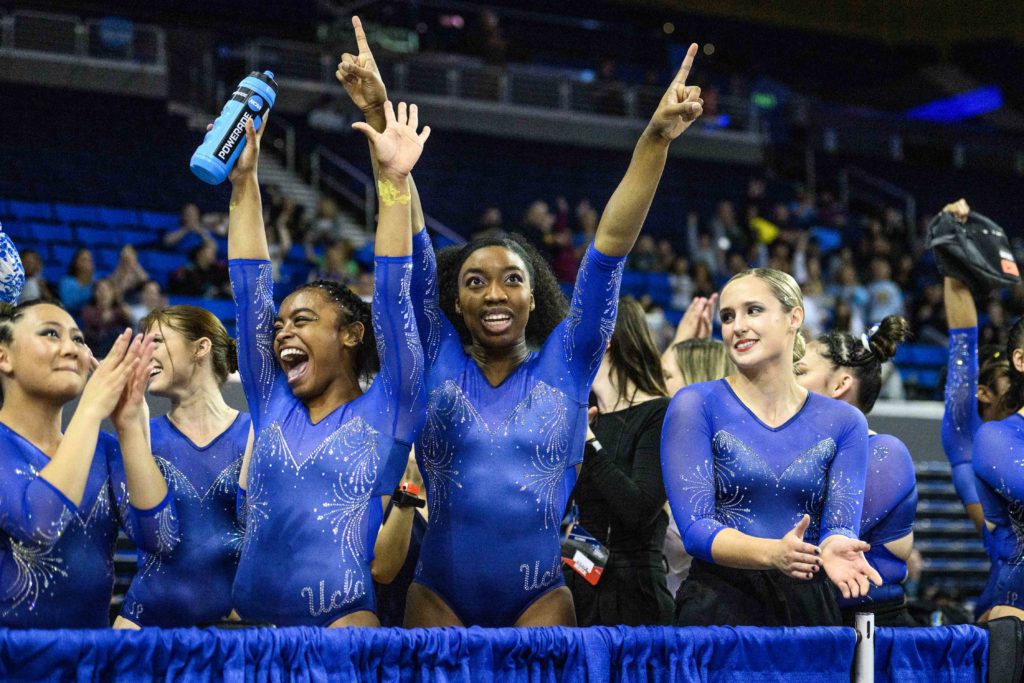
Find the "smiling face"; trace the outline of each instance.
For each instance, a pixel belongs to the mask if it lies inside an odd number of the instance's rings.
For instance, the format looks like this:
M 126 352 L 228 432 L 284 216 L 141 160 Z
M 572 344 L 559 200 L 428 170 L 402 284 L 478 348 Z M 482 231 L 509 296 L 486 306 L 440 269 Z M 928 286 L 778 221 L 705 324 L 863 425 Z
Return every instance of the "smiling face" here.
M 154 335 L 153 369 L 150 376 L 149 392 L 158 396 L 171 397 L 188 389 L 191 378 L 195 375 L 196 355 L 196 344 L 168 325 L 158 324 L 146 331 Z
M 485 348 L 501 349 L 525 343 L 525 332 L 530 313 L 535 305 L 526 265 L 521 256 L 511 249 L 501 246 L 488 246 L 476 250 L 467 257 L 459 272 L 459 287 L 456 312 L 460 314 L 475 343 Z
M 730 357 L 739 369 L 749 368 L 772 362 L 791 362 L 794 340 L 803 319 L 803 309 L 797 306 L 787 313 L 767 282 L 756 276 L 749 275 L 730 281 L 722 291 L 720 299 L 720 314 L 723 338 Z
M 347 375 L 342 369 L 354 366 L 355 352 L 362 340 L 364 331 L 361 323 L 351 323 L 339 304 L 331 301 L 318 288 L 303 288 L 289 295 L 283 303 L 274 324 L 274 350 L 280 366 L 287 376 L 289 386 L 296 397 L 304 401 L 324 393 L 328 386 L 342 377 L 354 376 L 355 371 Z
M 0 370 L 5 382 L 13 382 L 20 386 L 25 394 L 39 396 L 64 403 L 73 399 L 80 394 L 86 382 L 91 354 L 76 323 L 65 310 L 50 304 L 40 304 L 23 309 L 18 319 L 11 324 L 12 331 L 10 341 L 0 345 Z

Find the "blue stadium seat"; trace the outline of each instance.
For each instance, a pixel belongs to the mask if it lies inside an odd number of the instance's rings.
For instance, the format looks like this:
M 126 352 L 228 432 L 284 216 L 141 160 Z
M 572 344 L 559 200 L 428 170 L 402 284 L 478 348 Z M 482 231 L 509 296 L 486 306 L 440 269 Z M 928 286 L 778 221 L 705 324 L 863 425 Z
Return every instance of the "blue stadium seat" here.
M 177 229 L 180 225 L 180 219 L 177 214 L 165 212 L 145 211 L 140 212 L 140 227 L 151 231 L 160 232 L 171 231 Z
M 187 259 L 184 255 L 177 253 L 172 253 L 154 250 L 144 250 L 139 252 L 139 260 L 141 264 L 150 274 L 153 278 L 166 285 L 168 275 L 180 267 L 186 264 Z
M 66 274 L 69 266 L 78 247 L 73 245 L 65 244 L 51 244 L 50 251 L 50 259 L 53 267 L 61 269 L 61 275 Z
M 103 224 L 110 226 L 129 226 L 133 227 L 140 224 L 140 216 L 138 211 L 133 209 L 129 209 L 105 207 L 99 207 L 100 219 Z
M 100 221 L 100 216 L 96 207 L 88 205 L 64 204 L 59 203 L 54 205 L 54 209 L 57 219 L 64 223 L 73 224 L 98 224 Z
M 235 306 L 233 301 L 228 299 L 209 299 L 201 297 L 195 297 L 170 295 L 169 302 L 172 305 L 191 305 L 206 309 L 212 313 L 223 322 L 234 321 L 236 316 Z
M 18 221 L 8 221 L 3 224 L 4 231 L 14 240 L 15 244 L 20 247 L 22 241 L 37 239 L 33 232 L 31 224 Z
M 31 232 L 31 236 L 38 240 L 42 240 L 56 242 L 75 243 L 75 239 L 70 227 L 63 225 L 55 225 L 43 223 L 31 223 L 29 227 Z
M 160 240 L 160 235 L 151 231 L 143 230 L 121 230 L 116 232 L 119 244 L 131 244 L 137 247 L 154 244 Z
M 52 207 L 49 203 L 30 202 L 10 200 L 8 207 L 12 215 L 20 219 L 50 220 L 54 219 Z
M 120 251 L 118 247 L 107 248 L 100 247 L 92 249 L 97 272 L 104 273 L 110 273 L 116 268 L 120 255 Z
M 79 243 L 93 248 L 105 245 L 115 245 L 119 244 L 119 236 L 117 231 L 103 228 L 79 227 L 75 229 Z

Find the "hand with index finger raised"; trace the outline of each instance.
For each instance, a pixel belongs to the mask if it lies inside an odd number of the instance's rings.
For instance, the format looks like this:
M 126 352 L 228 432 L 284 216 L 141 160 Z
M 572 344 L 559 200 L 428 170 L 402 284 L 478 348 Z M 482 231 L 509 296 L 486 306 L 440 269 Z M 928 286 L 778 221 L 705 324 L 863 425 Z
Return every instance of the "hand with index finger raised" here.
M 703 112 L 703 102 L 700 87 L 686 85 L 698 47 L 694 42 L 689 48 L 678 72 L 662 98 L 649 124 L 649 129 L 669 141 L 673 140 L 683 133 Z
M 366 37 L 360 19 L 355 15 L 352 20 L 358 49 L 358 54 L 343 53 L 336 72 L 336 77 L 342 84 L 352 100 L 364 113 L 381 109 L 387 100 L 387 92 Z

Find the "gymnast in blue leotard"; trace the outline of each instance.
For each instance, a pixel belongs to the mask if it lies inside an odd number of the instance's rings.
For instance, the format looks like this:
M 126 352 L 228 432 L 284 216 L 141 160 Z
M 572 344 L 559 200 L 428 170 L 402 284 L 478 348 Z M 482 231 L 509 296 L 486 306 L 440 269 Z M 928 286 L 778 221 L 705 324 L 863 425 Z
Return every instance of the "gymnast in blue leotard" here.
M 236 490 L 243 455 L 252 436 L 249 415 L 228 407 L 220 391 L 229 374 L 237 370 L 236 346 L 221 323 L 211 312 L 197 306 L 177 305 L 155 309 L 140 322 L 141 329 L 154 335 L 156 347 L 148 392 L 171 400 L 171 412 L 150 421 L 151 447 L 159 467 L 172 486 L 181 527 L 180 542 L 171 554 L 163 556 L 140 552 L 137 570 L 114 627 L 135 628 L 140 626 L 187 627 L 226 619 L 231 611 L 231 594 L 243 532 L 236 518 Z
M 725 379 L 683 387 L 670 403 L 662 434 L 662 462 L 666 491 L 686 549 L 694 558 L 689 575 L 677 593 L 677 625 L 836 625 L 841 618 L 826 574 L 847 598 L 867 594 L 869 580 L 879 585 L 882 579 L 863 557 L 869 545 L 857 539 L 860 526 L 868 452 L 866 419 L 855 407 L 807 391 L 796 383 L 792 362 L 801 356 L 802 299 L 798 285 L 789 274 L 770 269 L 756 269 L 736 275 L 722 290 L 720 301 L 723 339 L 737 370 Z
M 250 124 L 247 145 L 231 176 L 233 186 L 229 231 L 230 271 L 237 311 L 240 372 L 256 435 L 250 462 L 244 463 L 241 478 L 246 531 L 234 587 L 234 606 L 242 618 L 282 625 L 377 625 L 371 579 L 373 549 L 383 510 L 382 498 L 390 494 L 404 471 L 410 446 L 423 419 L 423 359 L 410 298 L 411 242 L 408 175 L 430 130 L 417 134 L 417 108 L 400 105 L 397 118 L 388 104 L 388 128 L 381 134 L 360 123 L 374 146 L 381 167 L 379 223 L 375 244 L 375 292 L 372 312 L 354 293 L 336 282 L 316 282 L 293 291 L 276 312 L 256 174 L 258 139 Z M 379 356 L 380 370 L 364 394 L 358 381 L 373 368 Z
M 109 610 L 113 585 L 113 553 L 119 528 L 124 530 L 140 547 L 154 554 L 170 552 L 177 540 L 175 505 L 146 443 L 144 393 L 153 344 L 139 335 L 133 340 L 129 329 L 119 336 L 108 355 L 88 378 L 92 356 L 74 319 L 58 305 L 36 301 L 0 308 L 0 443 L 0 615 L 0 626 L 27 628 L 100 628 L 109 626 Z M 63 405 L 80 396 L 79 403 L 65 431 L 61 430 Z M 117 429 L 119 440 L 100 430 L 100 423 L 109 416 Z
M 858 598 L 842 598 L 840 602 L 845 624 L 853 625 L 856 612 L 873 611 L 877 626 L 912 626 L 916 624 L 907 611 L 905 595 L 902 584 L 907 575 L 906 561 L 912 550 L 913 539 L 912 530 L 917 504 L 917 492 L 912 458 L 904 443 L 892 435 L 870 432 L 868 440 L 870 450 L 861 520 L 860 538 L 871 545 L 865 556 L 883 579 L 883 586 L 871 586 L 867 594 Z M 897 316 L 888 316 L 868 335 L 858 339 L 849 334 L 835 331 L 821 336 L 807 345 L 807 352 L 793 366 L 799 385 L 819 394 L 844 401 L 869 414 L 879 394 L 882 382 L 880 366 L 895 354 L 898 343 L 905 338 L 909 330 L 907 320 Z
M 588 391 L 613 329 L 623 260 L 635 241 L 664 168 L 668 145 L 702 113 L 698 88 L 684 85 L 697 48 L 694 44 L 636 147 L 631 165 L 606 208 L 594 242 L 585 254 L 567 316 L 551 271 L 528 244 L 514 237 L 475 241 L 442 257 L 437 268 L 426 231 L 415 234 L 413 296 L 427 367 L 427 422 L 415 452 L 428 489 L 429 522 L 406 608 L 406 626 L 469 625 L 492 626 L 574 624 L 571 596 L 562 579 L 558 530 L 566 498 L 583 455 Z M 342 64 L 343 72 L 362 79 L 380 81 L 368 68 Z
M 990 578 L 985 596 L 991 603 L 979 619 L 985 621 L 1005 616 L 1024 618 L 1024 317 L 1017 319 L 1010 329 L 1006 352 L 1009 362 L 1010 386 L 1005 395 L 1003 405 L 1013 413 L 1001 420 L 987 422 L 980 426 L 974 440 L 973 463 L 979 498 L 983 507 L 988 536 L 986 546 L 991 562 Z

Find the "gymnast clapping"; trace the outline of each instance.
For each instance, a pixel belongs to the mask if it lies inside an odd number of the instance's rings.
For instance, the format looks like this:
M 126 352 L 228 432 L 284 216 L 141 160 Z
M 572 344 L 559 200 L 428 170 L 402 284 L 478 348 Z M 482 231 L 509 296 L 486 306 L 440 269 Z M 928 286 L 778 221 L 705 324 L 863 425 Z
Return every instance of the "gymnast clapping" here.
M 140 322 L 140 328 L 155 340 L 154 366 L 149 382 L 149 393 L 171 400 L 170 413 L 150 421 L 151 448 L 157 463 L 172 489 L 180 522 L 180 542 L 168 556 L 139 553 L 138 570 L 125 597 L 115 628 L 137 628 L 141 626 L 180 627 L 194 626 L 226 619 L 231 613 L 231 594 L 242 538 L 236 515 L 237 484 L 243 456 L 252 439 L 250 415 L 228 407 L 220 390 L 229 375 L 237 370 L 237 346 L 222 324 L 209 310 L 193 306 L 175 305 L 155 309 Z
M 419 566 L 407 600 L 405 626 L 481 625 L 486 626 L 573 625 L 575 621 L 572 599 L 560 569 L 559 523 L 583 453 L 589 389 L 613 330 L 623 262 L 639 233 L 664 168 L 668 147 L 703 111 L 699 88 L 685 84 L 698 46 L 694 44 L 636 146 L 628 171 L 606 207 L 593 244 L 584 256 L 568 312 L 549 267 L 531 246 L 517 236 L 478 240 L 435 256 L 421 219 L 415 220 L 413 298 L 427 366 L 427 423 L 415 450 L 427 487 L 429 522 L 421 550 Z M 344 54 L 338 75 L 369 121 L 379 127 L 385 90 L 358 21 L 354 19 L 359 55 Z M 423 216 L 413 191 L 414 216 Z
M 381 134 L 357 123 L 369 136 L 379 162 L 381 200 L 375 246 L 375 289 L 372 309 L 339 282 L 319 281 L 301 286 L 284 299 L 279 311 L 274 310 L 272 274 L 263 223 L 257 173 L 259 137 L 249 123 L 246 146 L 230 177 L 233 185 L 229 224 L 230 271 L 237 311 L 240 374 L 257 436 L 249 462 L 243 464 L 240 493 L 247 522 L 243 548 L 234 586 L 234 604 L 241 617 L 281 625 L 376 626 L 370 562 L 382 515 L 382 499 L 393 491 L 405 468 L 409 449 L 423 418 L 423 358 L 410 297 L 411 239 L 408 174 L 421 152 L 430 129 L 417 134 L 417 109 L 399 105 L 397 119 L 388 103 L 386 129 Z M 381 368 L 364 394 L 359 382 L 377 369 Z
M 724 379 L 683 387 L 670 403 L 662 438 L 662 459 L 666 492 L 687 551 L 695 558 L 677 597 L 676 625 L 839 625 L 842 619 L 829 578 L 847 599 L 867 594 L 869 580 L 880 586 L 881 578 L 863 556 L 869 545 L 858 539 L 868 455 L 867 428 L 864 416 L 853 406 L 808 392 L 795 381 L 793 360 L 802 354 L 802 299 L 798 285 L 789 274 L 770 269 L 753 269 L 733 277 L 719 295 L 723 339 L 737 370 Z
M 76 322 L 60 305 L 37 300 L 15 305 L 0 303 L 0 442 L 0 561 L 3 565 L 0 607 L 0 626 L 27 628 L 107 628 L 114 579 L 113 558 L 118 529 L 123 529 L 143 551 L 164 555 L 176 545 L 178 529 L 175 507 L 167 486 L 151 455 L 146 432 L 148 416 L 144 395 L 153 349 L 152 341 L 125 329 L 102 362 L 95 362 Z M 61 429 L 64 406 L 76 398 L 80 399 L 66 430 Z M 110 416 L 118 437 L 100 431 L 101 422 Z
M 865 554 L 869 564 L 877 570 L 884 582 L 882 586 L 870 586 L 867 595 L 840 599 L 844 623 L 853 627 L 857 611 L 874 613 L 876 626 L 917 626 L 907 610 L 906 599 L 902 584 L 907 575 L 907 560 L 913 548 L 913 524 L 918 500 L 913 461 L 905 444 L 891 434 L 879 434 L 871 431 L 868 438 L 870 453 L 868 464 L 860 533 L 860 538 L 872 546 Z M 888 316 L 865 335 L 858 339 L 847 333 L 835 331 L 822 335 L 807 345 L 807 352 L 794 366 L 797 382 L 810 391 L 849 403 L 869 415 L 882 386 L 882 364 L 895 355 L 898 343 L 906 339 L 910 324 L 900 316 Z

